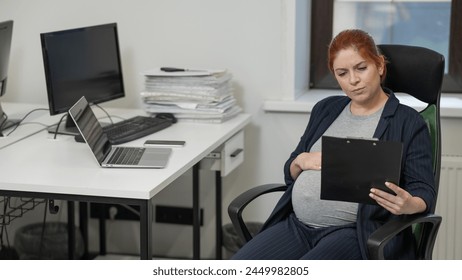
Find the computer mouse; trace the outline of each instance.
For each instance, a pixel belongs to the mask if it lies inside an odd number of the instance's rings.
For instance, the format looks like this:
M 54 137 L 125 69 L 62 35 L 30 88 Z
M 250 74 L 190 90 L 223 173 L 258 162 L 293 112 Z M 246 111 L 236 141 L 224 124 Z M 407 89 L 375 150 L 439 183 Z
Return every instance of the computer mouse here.
M 160 119 L 164 119 L 169 120 L 173 123 L 176 123 L 177 121 L 176 117 L 171 113 L 157 113 L 155 117 Z

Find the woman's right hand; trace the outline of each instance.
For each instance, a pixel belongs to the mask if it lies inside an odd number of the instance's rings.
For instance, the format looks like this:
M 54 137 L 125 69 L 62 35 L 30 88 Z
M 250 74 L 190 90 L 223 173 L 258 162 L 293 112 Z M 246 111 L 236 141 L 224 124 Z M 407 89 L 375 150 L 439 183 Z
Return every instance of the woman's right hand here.
M 300 174 L 302 171 L 309 170 L 320 170 L 321 168 L 321 152 L 305 152 L 300 154 L 292 161 L 290 169 L 292 178 L 295 180 Z

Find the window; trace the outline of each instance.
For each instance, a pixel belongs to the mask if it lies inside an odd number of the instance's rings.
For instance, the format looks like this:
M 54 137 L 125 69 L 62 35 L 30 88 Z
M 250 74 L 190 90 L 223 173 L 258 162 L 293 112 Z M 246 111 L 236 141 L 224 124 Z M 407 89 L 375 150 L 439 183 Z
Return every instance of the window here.
M 435 0 L 431 1 L 404 0 L 400 1 L 388 0 L 359 0 L 355 1 L 343 0 L 312 0 L 311 50 L 310 81 L 310 88 L 335 89 L 339 87 L 327 67 L 327 47 L 333 35 L 346 28 L 357 28 L 365 30 L 373 36 L 377 44 L 399 44 L 416 45 L 429 48 L 439 52 L 445 56 L 446 62 L 445 76 L 443 82 L 443 92 L 449 93 L 454 92 L 462 93 L 462 0 Z

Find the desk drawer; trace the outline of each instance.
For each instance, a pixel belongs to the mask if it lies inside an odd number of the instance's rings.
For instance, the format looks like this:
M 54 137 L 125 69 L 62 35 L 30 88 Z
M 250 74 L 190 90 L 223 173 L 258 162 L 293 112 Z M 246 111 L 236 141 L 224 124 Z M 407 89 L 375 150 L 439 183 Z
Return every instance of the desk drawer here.
M 226 176 L 242 163 L 244 159 L 244 132 L 240 131 L 233 136 L 208 156 L 201 161 L 201 168 L 203 169 L 221 171 L 221 175 L 222 177 Z
M 222 176 L 226 176 L 244 161 L 244 133 L 245 132 L 241 131 L 236 134 L 226 142 L 225 142 L 222 150 L 221 151 L 221 168 Z

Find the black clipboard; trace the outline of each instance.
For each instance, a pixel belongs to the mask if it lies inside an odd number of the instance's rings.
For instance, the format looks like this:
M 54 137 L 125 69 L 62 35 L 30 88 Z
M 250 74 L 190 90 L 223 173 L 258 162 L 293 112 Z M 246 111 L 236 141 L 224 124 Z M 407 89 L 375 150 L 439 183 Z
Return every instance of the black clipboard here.
M 385 186 L 386 181 L 392 182 L 398 184 L 400 179 L 402 148 L 402 143 L 390 141 L 381 141 L 374 139 L 352 138 L 341 138 L 337 137 L 323 136 L 322 141 L 321 191 L 321 199 L 354 202 L 372 204 L 377 204 L 374 200 L 369 197 L 370 189 L 373 187 L 381 189 L 390 193 L 394 194 L 390 189 Z

